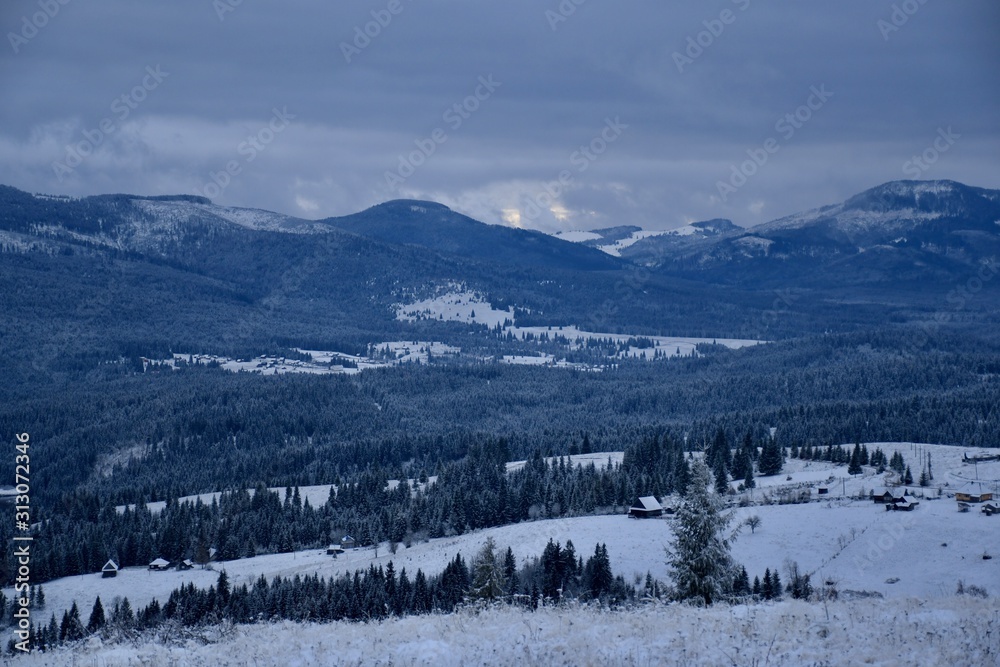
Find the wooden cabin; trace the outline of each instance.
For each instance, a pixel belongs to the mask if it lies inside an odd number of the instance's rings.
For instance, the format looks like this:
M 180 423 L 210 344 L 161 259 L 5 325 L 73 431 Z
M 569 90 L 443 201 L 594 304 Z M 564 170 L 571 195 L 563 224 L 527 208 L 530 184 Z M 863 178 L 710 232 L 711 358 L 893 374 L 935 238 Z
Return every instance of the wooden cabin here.
M 979 503 L 993 500 L 993 493 L 986 488 L 982 483 L 971 483 L 960 489 L 955 492 L 955 498 L 958 502 L 973 503 Z
M 193 569 L 194 563 L 189 559 L 184 559 L 178 563 L 177 568 L 180 571 Z
M 654 496 L 638 497 L 629 510 L 628 516 L 632 518 L 650 518 L 662 516 L 664 512 L 663 507 Z
M 345 552 L 344 548 L 340 545 L 334 544 L 330 544 L 325 553 L 334 557 L 335 558 Z
M 874 502 L 878 504 L 890 504 L 902 501 L 906 494 L 899 494 L 888 489 L 882 492 L 871 496 Z
M 113 560 L 109 559 L 102 569 L 102 578 L 111 578 L 116 577 L 119 569 L 118 565 Z
M 908 495 L 903 497 L 890 504 L 886 504 L 886 510 L 899 511 L 912 511 L 920 503 Z
M 345 535 L 341 540 L 341 544 L 342 550 L 346 550 L 355 548 L 356 544 L 356 540 L 350 535 Z
M 170 562 L 162 558 L 157 558 L 149 563 L 148 569 L 154 571 L 163 571 L 167 570 L 170 566 Z

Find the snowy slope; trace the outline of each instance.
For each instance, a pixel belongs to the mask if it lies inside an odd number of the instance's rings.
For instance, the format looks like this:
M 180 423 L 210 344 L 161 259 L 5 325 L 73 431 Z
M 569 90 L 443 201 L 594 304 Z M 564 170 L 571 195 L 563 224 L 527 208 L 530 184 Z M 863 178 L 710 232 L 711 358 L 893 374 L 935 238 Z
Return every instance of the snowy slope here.
M 181 200 L 160 200 L 134 199 L 134 203 L 142 211 L 154 217 L 157 225 L 183 225 L 195 221 L 212 221 L 217 223 L 222 221 L 252 230 L 275 231 L 294 233 L 322 233 L 331 231 L 329 226 L 265 210 L 222 206 Z
M 762 505 L 734 509 L 734 527 L 754 513 L 763 520 L 754 533 L 744 528 L 734 543 L 733 554 L 753 576 L 762 576 L 765 568 L 783 568 L 787 560 L 798 562 L 803 572 L 814 574 L 816 584 L 831 579 L 841 591 L 871 591 L 889 598 L 918 597 L 928 599 L 953 594 L 958 581 L 983 587 L 993 594 L 1000 592 L 1000 517 L 987 517 L 977 511 L 959 514 L 956 501 L 932 487 L 914 513 L 886 512 L 883 507 L 856 495 L 883 488 L 874 473 L 844 481 L 846 466 L 789 460 L 786 471 L 776 477 L 760 478 L 753 499 L 760 502 L 765 493 L 778 500 L 782 486 L 793 489 L 827 486 L 832 495 L 806 504 Z M 126 568 L 114 579 L 102 579 L 98 573 L 66 578 L 46 583 L 47 614 L 68 608 L 74 600 L 88 611 L 98 593 L 105 603 L 119 596 L 128 596 L 134 608 L 148 604 L 155 596 L 163 603 L 171 590 L 189 581 L 204 588 L 215 583 L 220 568 L 226 570 L 233 584 L 250 583 L 262 574 L 268 577 L 316 573 L 329 576 L 392 561 L 398 570 L 438 573 L 457 552 L 470 560 L 490 535 L 503 548 L 510 546 L 519 562 L 539 556 L 550 538 L 563 543 L 572 540 L 579 555 L 590 556 L 598 543 L 607 543 L 613 570 L 630 581 L 649 572 L 657 579 L 667 580 L 668 571 L 664 549 L 671 541 L 672 519 L 637 521 L 618 515 L 560 518 L 517 524 L 400 547 L 394 555 L 386 547 L 357 549 L 335 560 L 319 550 L 261 556 L 214 564 L 215 571 L 203 570 L 151 572 L 143 568 Z M 912 465 L 918 460 L 918 451 L 931 452 L 936 484 L 948 482 L 951 489 L 962 486 L 972 467 L 961 463 L 962 450 L 944 445 L 877 444 L 889 455 L 898 449 Z M 978 465 L 980 479 L 1000 479 L 1000 463 Z M 606 462 L 608 455 L 618 461 L 621 454 L 605 453 L 578 456 L 577 464 Z M 315 506 L 328 490 L 327 486 L 306 489 Z M 983 561 L 983 552 L 997 557 Z

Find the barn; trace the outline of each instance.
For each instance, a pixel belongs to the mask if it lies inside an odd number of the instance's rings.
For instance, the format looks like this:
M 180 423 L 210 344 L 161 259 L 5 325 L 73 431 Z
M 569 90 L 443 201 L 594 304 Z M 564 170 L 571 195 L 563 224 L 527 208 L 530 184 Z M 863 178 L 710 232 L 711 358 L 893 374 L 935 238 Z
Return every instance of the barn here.
M 643 497 L 638 497 L 629 510 L 628 516 L 632 518 L 649 518 L 662 516 L 664 512 L 663 507 L 654 496 L 647 496 Z

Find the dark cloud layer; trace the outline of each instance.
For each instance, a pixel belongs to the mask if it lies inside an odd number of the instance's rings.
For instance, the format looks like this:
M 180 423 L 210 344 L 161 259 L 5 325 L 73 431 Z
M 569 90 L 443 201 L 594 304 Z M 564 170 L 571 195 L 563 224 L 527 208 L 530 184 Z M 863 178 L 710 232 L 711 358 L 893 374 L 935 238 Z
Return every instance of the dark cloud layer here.
M 33 191 L 79 195 L 107 192 L 158 194 L 199 191 L 224 204 L 262 207 L 311 218 L 343 214 L 395 197 L 433 198 L 483 220 L 555 230 L 625 224 L 667 229 L 691 220 L 728 216 L 744 226 L 840 199 L 878 183 L 899 178 L 949 178 L 987 187 L 1000 187 L 1000 86 L 998 80 L 1000 10 L 993 0 L 848 0 L 838 3 L 770 3 L 754 0 L 600 2 L 596 0 L 512 0 L 503 3 L 401 0 L 331 3 L 296 1 L 266 4 L 235 0 L 102 0 L 11 0 L 0 9 L 0 93 L 0 182 Z M 934 145 L 940 131 L 950 129 L 951 143 Z M 910 161 L 927 151 L 928 163 Z

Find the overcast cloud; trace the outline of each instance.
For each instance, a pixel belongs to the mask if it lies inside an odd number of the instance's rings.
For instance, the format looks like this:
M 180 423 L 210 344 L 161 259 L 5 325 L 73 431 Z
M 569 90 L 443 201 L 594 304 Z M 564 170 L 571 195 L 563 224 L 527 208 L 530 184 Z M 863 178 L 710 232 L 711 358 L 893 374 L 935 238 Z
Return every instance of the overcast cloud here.
M 664 230 L 695 220 L 725 216 L 745 226 L 842 199 L 885 181 L 914 177 L 952 179 L 983 187 L 1000 188 L 1000 4 L 992 0 L 844 0 L 840 2 L 521 0 L 498 2 L 413 0 L 252 2 L 248 0 L 7 0 L 0 9 L 0 94 L 0 182 L 34 192 L 75 195 L 121 192 L 144 194 L 202 193 L 225 205 L 265 208 L 308 218 L 347 214 L 395 197 L 434 199 L 486 222 L 515 224 L 549 231 L 629 224 Z

